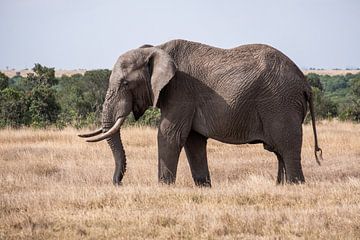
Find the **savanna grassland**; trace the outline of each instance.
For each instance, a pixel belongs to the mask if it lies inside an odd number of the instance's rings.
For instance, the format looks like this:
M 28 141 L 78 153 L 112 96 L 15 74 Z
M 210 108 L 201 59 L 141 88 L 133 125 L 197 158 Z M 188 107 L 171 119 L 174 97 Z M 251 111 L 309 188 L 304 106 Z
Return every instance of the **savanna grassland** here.
M 78 131 L 74 129 L 59 130 L 7 129 L 0 130 L 0 239 L 72 239 L 76 238 L 95 239 L 262 239 L 360 239 L 360 125 L 333 121 L 318 123 L 319 142 L 325 155 L 321 167 L 316 164 L 313 151 L 313 135 L 310 124 L 304 127 L 303 168 L 307 183 L 299 186 L 276 186 L 277 161 L 275 155 L 264 150 L 262 145 L 227 145 L 211 140 L 208 145 L 208 155 L 213 187 L 209 189 L 194 188 L 185 154 L 181 153 L 176 186 L 162 186 L 157 183 L 157 161 L 156 130 L 149 128 L 123 128 L 122 135 L 128 161 L 128 167 L 121 187 L 114 187 L 111 183 L 114 165 L 111 153 L 105 142 L 90 144 L 77 137 Z

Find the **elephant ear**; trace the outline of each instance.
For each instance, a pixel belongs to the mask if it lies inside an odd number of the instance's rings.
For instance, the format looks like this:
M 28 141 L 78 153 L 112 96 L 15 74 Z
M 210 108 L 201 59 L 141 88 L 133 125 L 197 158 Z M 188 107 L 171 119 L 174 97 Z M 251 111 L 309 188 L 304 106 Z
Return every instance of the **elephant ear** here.
M 175 64 L 171 56 L 164 51 L 159 49 L 155 49 L 151 54 L 148 61 L 150 76 L 153 103 L 153 107 L 156 107 L 159 96 L 161 91 L 169 82 L 175 75 L 177 69 Z

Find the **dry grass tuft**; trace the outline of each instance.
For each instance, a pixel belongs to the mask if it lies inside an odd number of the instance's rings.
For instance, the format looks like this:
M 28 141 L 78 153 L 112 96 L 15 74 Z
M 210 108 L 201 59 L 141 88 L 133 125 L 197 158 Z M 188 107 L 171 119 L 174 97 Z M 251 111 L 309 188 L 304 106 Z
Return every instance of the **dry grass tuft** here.
M 127 128 L 122 131 L 123 140 L 128 159 L 128 168 L 122 187 L 114 187 L 111 182 L 114 165 L 110 151 L 105 143 L 88 144 L 76 137 L 77 131 L 73 129 L 67 129 L 63 131 L 22 129 L 18 130 L 6 129 L 0 131 L 0 239 L 47 239 L 52 238 L 69 239 L 73 238 L 98 239 L 173 239 L 177 238 L 196 239 L 262 239 L 287 238 L 324 239 L 360 239 L 360 125 L 335 122 L 319 122 L 318 131 L 320 144 L 324 152 L 324 159 L 322 167 L 317 166 L 313 154 L 313 137 L 311 126 L 304 126 L 303 167 L 307 183 L 300 186 L 275 186 L 277 164 L 276 157 L 263 149 L 261 145 L 227 145 L 211 140 L 208 147 L 209 162 L 213 185 L 212 189 L 202 189 L 194 187 L 185 155 L 182 153 L 179 164 L 177 184 L 173 186 L 162 186 L 157 184 L 157 161 L 156 130 L 149 128 Z

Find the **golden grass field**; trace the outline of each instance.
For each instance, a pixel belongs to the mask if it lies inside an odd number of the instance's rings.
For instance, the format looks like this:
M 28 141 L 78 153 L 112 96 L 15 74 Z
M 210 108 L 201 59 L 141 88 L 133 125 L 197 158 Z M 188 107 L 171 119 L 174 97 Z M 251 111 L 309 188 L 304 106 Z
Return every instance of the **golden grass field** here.
M 321 167 L 316 164 L 313 153 L 313 136 L 310 124 L 304 127 L 303 168 L 307 183 L 303 185 L 276 186 L 277 161 L 275 155 L 264 150 L 261 145 L 228 145 L 210 140 L 208 147 L 209 163 L 213 186 L 210 190 L 194 187 L 185 155 L 181 154 L 176 185 L 162 186 L 157 183 L 157 161 L 156 130 L 149 128 L 123 128 L 122 135 L 128 161 L 128 169 L 121 187 L 114 187 L 111 183 L 114 165 L 111 153 L 105 142 L 90 144 L 75 136 L 80 132 L 74 129 L 59 130 L 8 129 L 0 130 L 0 239 L 171 239 L 360 239 L 360 125 L 333 121 L 318 123 L 319 142 L 324 151 L 324 160 Z

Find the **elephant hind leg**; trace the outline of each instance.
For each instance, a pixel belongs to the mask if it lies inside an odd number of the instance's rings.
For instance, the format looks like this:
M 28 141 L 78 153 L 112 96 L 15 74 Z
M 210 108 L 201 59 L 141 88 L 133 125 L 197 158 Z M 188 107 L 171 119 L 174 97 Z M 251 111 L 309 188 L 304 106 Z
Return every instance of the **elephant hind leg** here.
M 296 184 L 305 182 L 301 164 L 301 157 L 302 135 L 302 124 L 301 126 L 302 119 L 296 115 L 289 114 L 284 116 L 277 116 L 277 121 L 272 121 L 268 126 L 268 130 L 267 134 L 271 140 L 271 147 L 270 151 L 274 152 L 277 156 L 279 162 L 278 179 L 277 179 L 279 184 L 284 179 L 284 175 L 287 183 Z
M 286 175 L 286 171 L 284 162 L 280 154 L 276 153 L 275 153 L 277 157 L 278 161 L 278 171 L 277 180 L 277 184 L 284 184 L 285 179 Z
M 184 146 L 187 157 L 190 167 L 192 175 L 195 185 L 203 187 L 211 187 L 211 181 L 208 167 L 207 154 L 206 152 L 207 138 L 194 131 L 191 131 L 186 141 Z
M 274 153 L 277 157 L 278 161 L 278 172 L 277 179 L 276 183 L 279 185 L 280 184 L 284 184 L 286 175 L 285 166 L 283 159 L 281 155 L 275 151 L 273 147 L 265 143 L 264 144 L 264 149 Z
M 298 134 L 287 136 L 286 140 L 279 143 L 278 150 L 278 159 L 281 159 L 282 161 L 279 160 L 279 169 L 282 165 L 283 170 L 285 173 L 287 183 L 295 184 L 304 183 L 305 179 L 303 173 L 301 163 L 301 152 L 302 138 L 302 134 Z M 300 130 L 301 133 L 301 127 Z M 280 169 L 279 172 L 280 174 Z
M 284 157 L 285 166 L 286 178 L 286 182 L 288 183 L 295 184 L 304 183 L 305 181 L 305 179 L 303 173 L 301 164 L 301 160 L 300 156 L 289 155 Z

